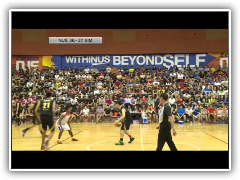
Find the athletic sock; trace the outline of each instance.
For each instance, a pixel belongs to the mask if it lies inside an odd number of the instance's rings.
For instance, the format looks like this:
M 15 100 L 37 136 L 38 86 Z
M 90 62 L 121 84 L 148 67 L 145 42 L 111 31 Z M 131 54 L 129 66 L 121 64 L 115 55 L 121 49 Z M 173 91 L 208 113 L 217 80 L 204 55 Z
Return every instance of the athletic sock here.
M 73 139 L 74 139 L 74 137 L 70 137 Z
M 120 138 L 120 141 L 123 141 L 123 138 Z

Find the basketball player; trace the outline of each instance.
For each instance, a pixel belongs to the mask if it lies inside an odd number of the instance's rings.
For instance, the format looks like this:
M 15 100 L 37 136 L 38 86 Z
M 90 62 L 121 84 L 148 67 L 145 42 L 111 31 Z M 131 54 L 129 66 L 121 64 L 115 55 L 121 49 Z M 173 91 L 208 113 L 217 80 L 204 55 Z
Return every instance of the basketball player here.
M 62 144 L 62 142 L 60 141 L 62 134 L 64 130 L 68 131 L 68 132 L 72 139 L 72 141 L 78 141 L 78 140 L 74 138 L 71 128 L 70 124 L 70 120 L 74 117 L 72 116 L 74 115 L 70 114 L 72 110 L 72 106 L 74 105 L 68 104 L 67 103 L 65 110 L 66 108 L 66 112 L 63 112 L 60 117 L 57 121 L 56 124 L 60 132 L 59 132 L 57 144 Z
M 39 126 L 39 130 L 42 135 L 42 129 L 41 125 L 42 127 L 41 123 L 36 116 L 35 111 L 38 101 L 39 100 L 42 98 L 38 97 L 36 102 L 30 105 L 29 110 L 30 113 L 33 109 L 33 125 L 27 128 L 22 131 L 22 136 L 24 137 L 27 131 L 31 129 L 37 125 Z
M 125 108 L 124 104 L 122 105 L 123 104 L 119 101 L 115 102 L 115 105 L 116 109 L 120 110 L 121 117 L 114 123 L 120 123 L 120 122 L 122 123 L 120 131 L 120 138 L 119 142 L 114 145 L 124 145 L 123 140 L 124 134 L 128 135 L 128 136 L 130 139 L 128 143 L 132 143 L 133 142 L 135 138 L 130 135 L 129 132 L 130 125 L 132 122 L 132 118 L 130 112 L 127 108 Z
M 46 98 L 38 102 L 37 106 L 35 110 L 35 113 L 38 119 L 38 120 L 42 122 L 42 127 L 43 131 L 42 136 L 42 141 L 41 150 L 47 150 L 49 143 L 49 142 L 53 136 L 53 135 L 55 131 L 53 118 L 55 114 L 55 100 L 51 100 L 51 92 L 47 92 L 46 94 Z M 48 136 L 46 141 L 45 142 L 47 127 L 49 127 L 50 133 Z M 40 115 L 39 112 L 38 112 L 40 109 Z M 41 118 L 40 116 L 41 114 Z
M 160 119 L 160 125 L 159 129 L 158 140 L 157 151 L 162 151 L 162 150 L 166 141 L 171 151 L 177 151 L 177 149 L 172 139 L 171 130 L 172 128 L 173 130 L 173 134 L 175 137 L 177 133 L 176 132 L 174 125 L 174 116 L 172 115 L 170 103 L 169 105 L 168 100 L 168 96 L 166 93 L 162 93 L 160 96 L 160 101 L 163 106 L 161 110 Z

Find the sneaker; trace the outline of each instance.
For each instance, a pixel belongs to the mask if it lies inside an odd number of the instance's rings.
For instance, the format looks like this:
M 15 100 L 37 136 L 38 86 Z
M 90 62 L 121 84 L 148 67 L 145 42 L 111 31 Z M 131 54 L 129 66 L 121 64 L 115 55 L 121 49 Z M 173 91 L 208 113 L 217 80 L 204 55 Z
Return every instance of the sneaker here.
M 42 143 L 41 150 L 45 150 L 46 149 L 45 142 L 43 145 Z
M 57 144 L 61 144 L 63 143 L 59 140 L 58 139 Z
M 77 139 L 73 138 L 72 137 L 72 141 L 79 141 Z
M 24 137 L 27 131 L 26 129 L 22 131 L 22 136 Z
M 135 138 L 133 137 L 131 137 L 128 143 L 132 143 L 133 142 Z
M 123 141 L 119 141 L 118 143 L 115 143 L 115 145 L 124 145 Z

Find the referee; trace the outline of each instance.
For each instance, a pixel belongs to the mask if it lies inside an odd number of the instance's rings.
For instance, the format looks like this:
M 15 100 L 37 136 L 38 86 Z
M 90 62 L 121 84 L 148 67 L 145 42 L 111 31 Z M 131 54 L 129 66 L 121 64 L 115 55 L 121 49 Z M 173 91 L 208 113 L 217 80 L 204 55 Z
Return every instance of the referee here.
M 171 151 L 177 151 L 177 149 L 172 139 L 171 130 L 172 128 L 173 130 L 173 134 L 175 137 L 177 133 L 176 132 L 174 125 L 174 118 L 171 111 L 171 107 L 169 103 L 168 102 L 168 96 L 166 93 L 162 93 L 160 96 L 160 101 L 163 106 L 160 113 L 160 118 L 159 123 L 160 121 L 159 130 L 158 139 L 158 143 L 156 151 L 162 151 L 162 150 L 166 141 Z

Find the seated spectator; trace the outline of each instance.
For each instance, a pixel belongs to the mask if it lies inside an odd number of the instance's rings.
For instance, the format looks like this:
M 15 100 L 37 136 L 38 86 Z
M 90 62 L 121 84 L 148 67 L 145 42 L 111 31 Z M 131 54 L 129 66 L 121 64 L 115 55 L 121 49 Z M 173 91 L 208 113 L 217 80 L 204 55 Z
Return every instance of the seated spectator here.
M 216 120 L 217 117 L 215 116 L 217 115 L 216 110 L 217 109 L 212 106 L 214 105 L 210 105 L 207 110 L 208 110 L 208 119 L 210 123 L 210 119 L 214 118 L 213 119 L 215 124 Z
M 108 65 L 106 69 L 107 73 L 110 73 L 111 71 L 111 67 Z
M 111 105 L 112 104 L 112 100 L 111 100 L 110 96 L 107 96 L 106 101 L 105 99 L 105 104 Z
M 224 106 L 220 105 L 216 110 L 216 118 L 217 122 L 219 120 L 227 121 L 227 115 L 226 117 L 227 113 L 226 115 L 226 109 L 222 107 Z
M 105 99 L 103 95 L 99 97 L 101 98 L 98 99 L 98 104 L 103 105 L 105 105 L 106 100 Z
M 109 117 L 109 120 L 111 123 L 112 119 L 112 113 L 111 109 L 107 103 L 105 110 L 104 108 L 104 115 L 105 117 Z
M 148 106 L 153 106 L 154 102 L 154 101 L 151 95 L 150 95 L 147 101 Z
M 89 121 L 90 113 L 90 112 L 89 108 L 85 105 L 84 109 L 82 110 L 82 114 L 83 120 L 85 123 L 84 119 L 87 118 L 87 123 Z
M 91 70 L 92 73 L 97 74 L 99 73 L 98 69 L 94 66 Z
M 203 89 L 203 93 L 206 94 L 213 92 L 212 91 L 212 89 L 209 85 L 207 86 Z
M 211 73 L 215 73 L 216 70 L 214 66 L 212 65 L 211 69 Z
M 129 72 L 132 73 L 134 72 L 134 69 L 132 65 L 129 69 Z
M 181 97 L 180 96 L 179 94 L 176 99 L 176 101 L 178 105 L 182 104 L 183 101 Z
M 99 105 L 97 109 L 96 110 L 96 123 L 98 124 L 100 120 L 104 114 L 104 110 L 102 106 L 103 105 Z
M 189 119 L 191 122 L 192 124 L 193 118 L 193 111 L 190 105 L 188 105 L 188 106 L 185 110 L 185 114 L 187 121 Z
M 218 95 L 218 97 L 224 96 L 225 94 L 225 93 L 222 87 L 219 87 L 219 89 L 217 93 Z
M 181 104 L 177 111 L 178 115 L 178 119 L 186 121 L 185 111 L 185 107 L 184 109 L 182 105 Z
M 171 95 L 168 101 L 171 106 L 172 106 L 176 103 L 175 96 L 173 95 Z
M 119 72 L 118 71 L 114 66 L 111 68 L 111 73 L 115 74 Z
M 93 105 L 90 109 L 90 120 L 93 124 L 96 120 L 96 110 Z

